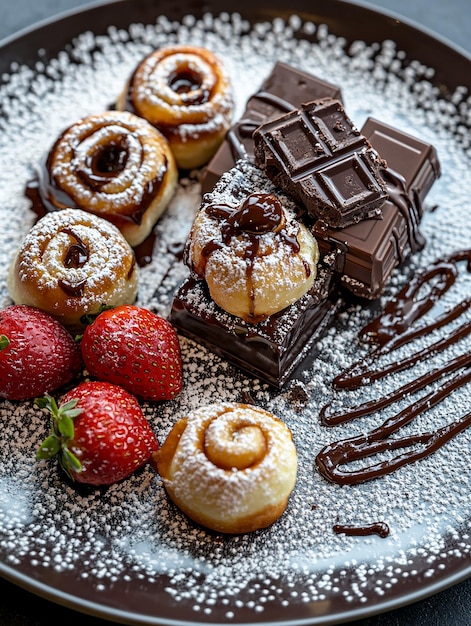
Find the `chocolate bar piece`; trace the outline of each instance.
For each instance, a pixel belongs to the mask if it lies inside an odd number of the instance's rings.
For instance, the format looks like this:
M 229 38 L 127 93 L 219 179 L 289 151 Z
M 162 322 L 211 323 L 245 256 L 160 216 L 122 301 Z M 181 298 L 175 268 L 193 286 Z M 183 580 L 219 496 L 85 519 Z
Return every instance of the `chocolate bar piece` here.
M 302 103 L 326 97 L 330 97 L 341 100 L 341 92 L 338 87 L 282 62 L 277 62 L 274 66 L 272 71 L 262 84 L 258 92 L 251 96 L 247 103 L 245 111 L 240 119 L 229 131 L 226 138 L 216 153 L 202 173 L 201 182 L 203 194 L 211 191 L 221 175 L 233 167 L 239 158 L 246 158 L 253 161 L 254 153 L 252 134 L 257 127 L 269 120 L 300 107 Z
M 365 137 L 358 131 L 338 100 L 325 99 L 304 104 L 296 111 L 286 114 L 259 127 L 253 134 L 255 149 L 255 162 L 275 184 L 303 204 L 310 216 L 324 221 L 333 228 L 341 228 L 367 218 L 381 216 L 380 207 L 387 198 L 387 190 L 379 169 L 384 163 Z
M 316 279 L 311 290 L 292 305 L 256 324 L 249 323 L 221 309 L 211 298 L 205 281 L 191 274 L 177 290 L 173 301 L 170 320 L 179 333 L 192 339 L 254 376 L 277 387 L 281 387 L 287 380 L 331 321 L 341 302 L 340 296 L 332 281 L 332 273 L 329 268 L 318 266 Z M 224 174 L 211 193 L 206 195 L 203 204 L 237 206 L 250 194 L 257 193 L 276 194 L 287 210 L 296 211 L 295 203 L 275 188 L 269 179 L 254 165 L 245 160 L 240 160 L 235 167 Z M 186 264 L 191 268 L 191 259 L 186 257 Z
M 331 274 L 321 269 L 316 280 L 315 289 L 287 308 L 258 324 L 248 324 L 222 310 L 212 301 L 204 281 L 188 277 L 175 293 L 170 320 L 179 333 L 203 345 L 216 354 L 226 359 L 248 373 L 278 388 L 282 387 L 316 341 L 320 339 L 323 332 L 331 321 L 341 302 L 338 293 L 330 288 Z
M 394 269 L 404 261 L 408 255 L 421 249 L 425 243 L 419 229 L 423 211 L 422 203 L 434 182 L 440 175 L 440 166 L 435 149 L 429 144 L 370 117 L 360 131 L 387 162 L 388 166 L 383 172 L 389 198 L 382 206 L 382 220 L 369 219 L 343 229 L 333 229 L 317 222 L 313 229 L 323 256 L 335 253 L 340 282 L 350 291 L 360 297 L 373 299 L 381 295 Z
M 389 171 L 395 172 L 404 178 L 408 194 L 412 201 L 416 201 L 417 207 L 422 217 L 422 204 L 433 184 L 440 176 L 441 172 L 437 153 L 433 146 L 411 135 L 370 117 L 365 123 L 361 131 L 386 162 Z

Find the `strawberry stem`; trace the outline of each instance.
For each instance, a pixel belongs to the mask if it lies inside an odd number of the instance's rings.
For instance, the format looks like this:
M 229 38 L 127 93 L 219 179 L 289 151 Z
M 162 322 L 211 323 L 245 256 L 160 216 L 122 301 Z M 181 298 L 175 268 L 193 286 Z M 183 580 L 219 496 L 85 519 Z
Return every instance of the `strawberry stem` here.
M 7 336 L 2 334 L 1 336 L 0 334 L 0 351 L 1 351 L 7 348 L 10 344 L 10 342 Z
M 80 461 L 74 453 L 68 448 L 68 442 L 72 440 L 74 436 L 74 420 L 83 410 L 77 407 L 78 400 L 72 400 L 58 407 L 56 400 L 47 393 L 44 397 L 35 399 L 35 403 L 38 407 L 48 409 L 51 421 L 51 432 L 41 444 L 38 449 L 36 455 L 36 459 L 50 459 L 59 454 L 59 461 L 65 471 L 72 480 L 73 478 L 72 472 L 79 472 L 83 469 Z

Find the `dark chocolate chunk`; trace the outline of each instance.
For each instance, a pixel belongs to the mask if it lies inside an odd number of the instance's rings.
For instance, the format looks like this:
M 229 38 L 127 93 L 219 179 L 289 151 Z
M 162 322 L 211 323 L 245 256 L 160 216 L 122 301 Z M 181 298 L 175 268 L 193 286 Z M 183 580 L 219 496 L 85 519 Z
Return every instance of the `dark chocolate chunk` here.
M 338 293 L 330 288 L 331 274 L 322 269 L 319 273 L 313 290 L 282 311 L 257 324 L 249 324 L 219 308 L 210 297 L 205 282 L 189 276 L 175 293 L 170 320 L 179 333 L 201 344 L 246 372 L 280 389 L 311 348 L 330 324 L 341 303 Z
M 269 120 L 300 107 L 302 103 L 326 97 L 330 97 L 341 100 L 341 92 L 338 87 L 282 62 L 277 62 L 270 74 L 262 84 L 258 92 L 251 96 L 247 103 L 245 111 L 242 116 L 230 130 L 225 140 L 204 170 L 201 177 L 202 193 L 210 192 L 222 174 L 232 168 L 239 158 L 246 158 L 253 161 L 254 155 L 252 134 L 257 127 Z
M 326 99 L 304 104 L 298 109 L 260 126 L 253 134 L 255 149 L 255 161 L 273 182 L 303 205 L 311 216 L 324 221 L 331 227 L 341 228 L 367 218 L 381 216 L 380 208 L 388 196 L 385 184 L 380 172 L 383 162 L 366 138 L 357 129 L 338 100 Z
M 370 117 L 360 131 L 387 162 L 388 166 L 382 173 L 387 187 L 389 198 L 382 206 L 382 220 L 369 219 L 342 229 L 330 228 L 318 222 L 313 229 L 322 255 L 335 254 L 341 284 L 357 296 L 372 299 L 380 296 L 394 269 L 411 254 L 421 249 L 425 243 L 419 229 L 423 211 L 422 203 L 434 182 L 440 175 L 440 166 L 435 149 L 429 144 Z
M 395 172 L 404 177 L 408 194 L 414 199 L 418 199 L 420 206 L 434 183 L 440 176 L 441 172 L 440 165 L 436 151 L 433 146 L 410 134 L 370 117 L 365 123 L 361 130 L 362 134 L 369 140 L 372 145 L 387 162 L 388 170 Z

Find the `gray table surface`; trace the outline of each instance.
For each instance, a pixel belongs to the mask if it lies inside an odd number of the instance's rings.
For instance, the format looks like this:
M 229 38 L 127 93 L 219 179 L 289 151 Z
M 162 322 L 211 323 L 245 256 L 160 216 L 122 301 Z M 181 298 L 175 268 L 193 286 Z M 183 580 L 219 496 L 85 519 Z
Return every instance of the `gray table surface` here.
M 471 55 L 471 9 L 470 0 L 370 0 L 370 6 L 392 13 L 405 20 L 416 24 Z M 351 626 L 471 626 L 471 578 L 424 600 L 384 614 L 353 622 Z M 65 623 L 81 618 L 80 614 L 58 605 L 53 604 L 10 583 L 0 579 L 0 626 L 48 626 L 52 623 Z M 0 0 L 0 40 L 31 26 L 44 19 L 52 18 L 65 11 L 81 8 L 90 4 L 88 0 Z M 111 622 L 87 616 L 82 621 L 89 626 L 105 626 Z

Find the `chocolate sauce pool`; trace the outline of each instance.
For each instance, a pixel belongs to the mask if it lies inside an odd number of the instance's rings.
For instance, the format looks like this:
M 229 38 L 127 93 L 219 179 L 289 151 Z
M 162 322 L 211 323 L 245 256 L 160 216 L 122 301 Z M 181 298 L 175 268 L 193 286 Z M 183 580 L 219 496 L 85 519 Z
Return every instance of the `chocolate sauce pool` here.
M 424 458 L 441 448 L 453 437 L 471 425 L 471 412 L 434 431 L 399 437 L 390 437 L 421 414 L 442 401 L 452 392 L 471 381 L 471 354 L 464 352 L 380 399 L 370 401 L 346 411 L 334 412 L 329 404 L 321 409 L 321 422 L 328 426 L 340 424 L 379 410 L 395 402 L 409 394 L 425 388 L 443 378 L 444 382 L 369 432 L 329 444 L 320 451 L 316 458 L 316 464 L 320 472 L 326 479 L 341 485 L 362 483 L 388 474 L 403 466 Z M 471 321 L 464 322 L 454 330 L 449 332 L 426 348 L 415 352 L 405 359 L 394 361 L 381 370 L 374 366 L 380 355 L 392 354 L 394 350 L 459 318 L 470 307 L 470 300 L 464 299 L 457 305 L 414 330 L 411 325 L 421 318 L 437 304 L 455 282 L 459 274 L 459 266 L 465 264 L 467 273 L 471 271 L 471 250 L 463 250 L 437 262 L 428 270 L 415 276 L 386 307 L 383 313 L 361 331 L 361 336 L 376 344 L 375 348 L 363 359 L 336 377 L 333 382 L 335 387 L 352 390 L 383 377 L 403 370 L 428 357 L 454 345 L 471 331 Z M 348 469 L 348 465 L 385 452 L 400 451 L 396 456 L 368 464 L 358 469 Z

